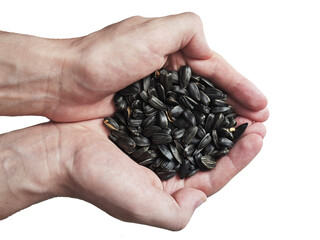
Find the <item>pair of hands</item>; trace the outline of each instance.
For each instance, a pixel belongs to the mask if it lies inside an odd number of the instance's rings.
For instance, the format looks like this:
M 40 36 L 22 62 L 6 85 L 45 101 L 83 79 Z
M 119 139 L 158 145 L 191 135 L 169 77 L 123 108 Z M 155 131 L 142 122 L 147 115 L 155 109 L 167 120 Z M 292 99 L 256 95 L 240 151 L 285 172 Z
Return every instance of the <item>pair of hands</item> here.
M 263 94 L 250 82 L 238 73 L 220 56 L 209 48 L 204 35 L 201 20 L 197 15 L 189 13 L 159 18 L 133 17 L 81 38 L 62 40 L 54 40 L 42 39 L 29 36 L 12 36 L 19 42 L 24 38 L 30 47 L 28 53 L 36 52 L 42 57 L 35 59 L 29 58 L 28 62 L 24 62 L 22 55 L 14 71 L 0 63 L 0 79 L 13 79 L 23 75 L 28 78 L 29 84 L 19 83 L 19 89 L 24 89 L 24 94 L 19 93 L 21 101 L 5 96 L 0 100 L 8 100 L 9 104 L 0 104 L 0 114 L 7 115 L 35 114 L 48 117 L 52 122 L 5 134 L 0 136 L 0 146 L 3 154 L 0 160 L 0 218 L 5 218 L 19 210 L 41 201 L 57 196 L 65 196 L 83 199 L 95 205 L 115 217 L 122 220 L 156 226 L 173 230 L 179 230 L 186 226 L 195 209 L 210 196 L 219 190 L 254 158 L 261 149 L 265 128 L 262 122 L 268 118 L 267 101 Z M 240 116 L 237 120 L 240 125 L 244 121 L 249 123 L 247 130 L 228 155 L 221 159 L 214 170 L 197 174 L 193 177 L 181 180 L 177 177 L 163 182 L 150 170 L 135 163 L 109 140 L 107 130 L 102 124 L 102 118 L 111 114 L 116 110 L 112 104 L 114 93 L 162 67 L 178 70 L 180 66 L 188 64 L 194 72 L 211 80 L 228 94 L 230 103 Z M 0 38 L 9 39 L 11 34 L 4 33 Z M 3 85 L 9 89 L 13 83 L 9 83 Z M 25 103 L 23 108 L 21 102 Z

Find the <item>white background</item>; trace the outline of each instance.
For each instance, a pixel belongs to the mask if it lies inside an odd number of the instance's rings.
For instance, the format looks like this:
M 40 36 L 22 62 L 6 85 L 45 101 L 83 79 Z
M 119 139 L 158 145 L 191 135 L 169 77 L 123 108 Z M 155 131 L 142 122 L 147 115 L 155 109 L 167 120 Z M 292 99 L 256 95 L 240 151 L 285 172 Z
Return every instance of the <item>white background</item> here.
M 258 86 L 266 95 L 269 101 L 270 119 L 266 122 L 267 132 L 262 150 L 252 163 L 232 180 L 226 187 L 211 197 L 197 210 L 186 228 L 178 233 L 146 226 L 122 222 L 111 217 L 94 206 L 79 200 L 63 198 L 52 199 L 33 206 L 14 215 L 0 222 L 0 239 L 119 239 L 198 239 L 202 236 L 211 239 L 320 239 L 319 225 L 320 219 L 320 192 L 319 121 L 320 114 L 319 101 L 320 62 L 320 10 L 315 1 L 211 1 L 192 0 L 176 1 L 171 0 L 151 1 L 95 1 L 6 1 L 0 0 L 0 30 L 31 34 L 50 38 L 61 38 L 81 36 L 133 15 L 139 15 L 151 17 L 190 11 L 197 13 L 202 19 L 208 41 L 211 47 L 229 61 L 235 68 Z M 47 120 L 40 117 L 0 117 L 0 134 Z

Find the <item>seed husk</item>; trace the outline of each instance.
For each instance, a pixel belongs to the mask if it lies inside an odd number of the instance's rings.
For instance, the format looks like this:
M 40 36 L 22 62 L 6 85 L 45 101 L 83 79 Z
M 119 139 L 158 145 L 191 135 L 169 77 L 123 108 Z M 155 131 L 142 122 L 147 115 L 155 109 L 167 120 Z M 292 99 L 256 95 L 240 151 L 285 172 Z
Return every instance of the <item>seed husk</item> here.
M 188 86 L 188 91 L 190 95 L 194 100 L 199 101 L 200 101 L 200 94 L 199 90 L 197 86 L 194 82 L 191 81 Z
M 192 72 L 191 73 L 191 68 L 188 66 L 185 66 L 181 67 L 179 72 L 180 86 L 182 88 L 186 88 L 188 85 L 191 78 Z
M 222 123 L 223 122 L 225 118 L 223 114 L 222 113 L 215 115 L 215 116 L 213 124 L 213 129 L 215 129 L 219 128 Z
M 154 124 L 156 121 L 156 115 L 151 115 L 147 117 L 142 121 L 142 126 L 144 127 L 148 127 L 152 125 L 154 125 Z
M 144 146 L 146 147 L 142 147 L 137 149 L 133 152 L 131 156 L 135 159 L 139 158 L 143 153 L 149 150 L 149 146 Z
M 244 123 L 244 124 L 239 125 L 235 130 L 233 133 L 234 139 L 238 139 L 243 133 L 246 129 L 248 125 L 248 123 Z
M 217 131 L 214 129 L 211 134 L 212 134 L 212 139 L 214 144 L 216 148 L 219 148 L 219 141 Z
M 204 167 L 208 169 L 212 169 L 216 166 L 216 162 L 210 155 L 206 155 L 201 157 L 201 162 Z
M 209 105 L 211 101 L 209 97 L 202 91 L 200 91 L 200 102 L 206 106 L 208 106 Z
M 124 110 L 127 106 L 127 104 L 124 97 L 123 96 L 119 94 L 115 94 L 114 98 L 114 102 L 117 109 L 120 110 Z
M 117 138 L 116 143 L 118 143 L 116 144 L 126 152 L 130 154 L 134 152 L 136 145 L 136 144 L 129 136 L 121 135 Z
M 176 105 L 175 107 L 170 110 L 170 112 L 171 116 L 176 117 L 180 117 L 180 116 L 183 112 L 184 110 L 181 105 Z
M 197 136 L 202 139 L 206 134 L 206 132 L 202 126 L 200 125 L 198 125 L 198 127 Z
M 126 96 L 130 96 L 136 94 L 140 92 L 140 83 L 138 82 L 136 82 L 119 91 L 119 93 Z
M 215 150 L 215 146 L 211 143 L 209 143 L 204 149 L 202 152 L 203 152 L 203 155 L 209 155 Z
M 157 175 L 161 180 L 166 181 L 170 179 L 176 175 L 176 171 L 173 169 L 169 171 L 161 171 L 157 172 Z
M 176 119 L 173 123 L 175 127 L 180 128 L 188 128 L 189 126 L 189 122 L 187 121 L 183 118 L 176 118 Z
M 233 141 L 230 140 L 230 139 L 223 137 L 221 138 L 219 138 L 219 146 L 223 146 L 229 148 L 233 147 L 234 145 Z
M 128 125 L 133 127 L 137 127 L 140 126 L 143 120 L 142 119 L 138 119 L 130 118 L 128 121 Z
M 168 128 L 168 120 L 166 115 L 165 112 L 161 111 L 158 111 L 158 115 L 159 125 L 161 128 Z
M 116 120 L 110 117 L 105 117 L 103 121 L 103 124 L 107 127 L 112 130 L 119 130 L 119 125 Z
M 171 152 L 174 157 L 180 164 L 182 163 L 182 159 L 177 149 L 173 144 L 169 144 Z
M 165 111 L 167 108 L 167 106 L 161 101 L 156 97 L 155 96 L 151 96 L 149 99 L 149 104 L 155 108 L 161 110 Z
M 150 143 L 149 139 L 141 135 L 138 136 L 134 137 L 132 137 L 132 138 L 135 143 L 136 143 L 136 146 L 145 147 L 145 146 L 149 146 L 150 144 Z
M 197 126 L 193 126 L 189 128 L 185 131 L 185 132 L 182 138 L 181 137 L 181 142 L 186 145 L 190 143 L 191 141 L 195 136 L 198 130 L 198 127 Z
M 210 143 L 212 139 L 210 135 L 210 133 L 207 133 L 202 139 L 198 145 L 197 149 L 202 149 L 204 148 Z
M 175 166 L 175 163 L 172 161 L 162 161 L 161 165 L 160 165 L 163 170 L 168 171 L 172 170 Z
M 164 102 L 165 102 L 166 98 L 165 90 L 161 83 L 157 83 L 156 86 L 157 91 L 159 99 Z
M 196 119 L 193 113 L 188 109 L 187 109 L 185 110 L 184 110 L 182 114 L 186 121 L 187 120 L 191 125 L 195 126 L 196 124 Z
M 189 167 L 190 165 L 190 161 L 186 160 L 184 160 L 181 165 L 180 169 L 179 174 L 180 179 L 184 179 L 187 176 Z
M 226 112 L 230 110 L 230 107 L 228 106 L 226 107 L 213 107 L 212 110 L 213 113 L 222 113 Z
M 209 80 L 205 78 L 201 77 L 200 76 L 199 80 L 201 83 L 209 87 L 214 88 L 214 87 L 213 83 Z
M 161 152 L 162 152 L 163 156 L 165 156 L 168 160 L 172 161 L 174 160 L 173 156 L 171 152 L 165 145 L 161 144 L 159 144 L 158 147 Z
M 215 116 L 213 113 L 210 113 L 207 117 L 207 118 L 204 129 L 205 129 L 206 132 L 209 132 L 212 128 Z
M 154 97 L 159 98 L 158 93 L 155 87 L 150 87 L 147 91 L 149 96 L 156 96 Z
M 184 135 L 185 129 L 183 128 L 176 128 L 172 131 L 172 135 L 174 139 L 179 139 Z
M 186 158 L 190 157 L 193 153 L 195 149 L 195 145 L 193 144 L 189 144 L 184 150 L 183 154 L 185 158 Z
M 162 130 L 161 127 L 153 125 L 148 127 L 147 127 L 142 130 L 142 133 L 145 137 L 150 138 L 153 134 L 158 133 Z
M 155 133 L 152 137 L 152 142 L 155 144 L 166 144 L 171 142 L 172 140 L 172 139 L 171 135 L 163 133 Z
M 187 109 L 192 109 L 190 110 L 194 109 L 194 107 L 191 103 L 187 97 L 188 96 L 183 95 L 179 97 L 179 101 L 182 106 Z

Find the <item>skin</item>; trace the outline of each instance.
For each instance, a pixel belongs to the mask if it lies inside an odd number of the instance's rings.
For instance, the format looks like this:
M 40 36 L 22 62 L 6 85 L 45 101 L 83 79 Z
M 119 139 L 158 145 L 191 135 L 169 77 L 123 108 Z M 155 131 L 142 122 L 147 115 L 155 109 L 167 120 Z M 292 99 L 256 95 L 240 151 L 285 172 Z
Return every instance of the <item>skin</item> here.
M 186 226 L 196 208 L 225 185 L 259 153 L 266 130 L 262 122 L 268 119 L 267 100 L 263 94 L 249 81 L 237 72 L 219 55 L 210 49 L 205 39 L 200 18 L 192 12 L 159 18 L 132 17 L 81 38 L 60 40 L 44 39 L 31 36 L 0 32 L 0 115 L 39 115 L 48 117 L 51 122 L 0 135 L 0 219 L 4 219 L 20 210 L 38 202 L 58 196 L 78 198 L 90 202 L 116 218 L 126 221 L 150 225 L 173 230 L 180 230 Z M 238 123 L 248 122 L 249 126 L 230 153 L 221 159 L 214 170 L 197 174 L 190 178 L 183 180 L 176 177 L 162 183 L 151 170 L 138 165 L 114 145 L 108 138 L 108 131 L 102 124 L 102 118 L 111 115 L 115 110 L 112 100 L 115 92 L 162 67 L 176 70 L 184 64 L 190 65 L 194 72 L 211 80 L 219 87 L 228 93 L 230 102 L 241 116 L 237 118 Z

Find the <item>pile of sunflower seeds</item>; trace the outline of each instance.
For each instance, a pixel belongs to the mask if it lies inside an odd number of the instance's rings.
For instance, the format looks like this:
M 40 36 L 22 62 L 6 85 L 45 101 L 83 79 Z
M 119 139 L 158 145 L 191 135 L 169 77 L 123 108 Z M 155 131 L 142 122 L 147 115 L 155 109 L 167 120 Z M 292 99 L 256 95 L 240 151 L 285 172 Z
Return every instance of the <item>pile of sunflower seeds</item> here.
M 114 95 L 114 102 L 117 110 L 112 118 L 107 116 L 102 123 L 111 130 L 110 139 L 136 162 L 154 171 L 161 180 L 167 180 L 173 177 L 178 173 L 181 179 L 192 176 L 200 170 L 207 170 L 215 168 L 218 159 L 227 154 L 237 140 L 245 130 L 248 124 L 244 123 L 238 127 L 235 119 L 237 115 L 233 109 L 226 101 L 227 95 L 213 85 L 211 81 L 192 73 L 190 66 L 182 66 L 178 72 L 161 69 L 121 90 Z

